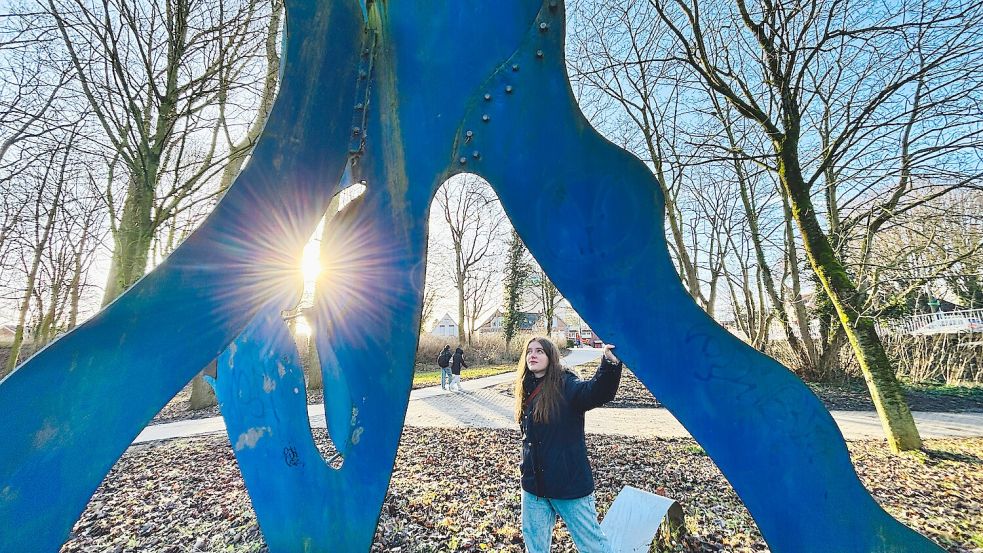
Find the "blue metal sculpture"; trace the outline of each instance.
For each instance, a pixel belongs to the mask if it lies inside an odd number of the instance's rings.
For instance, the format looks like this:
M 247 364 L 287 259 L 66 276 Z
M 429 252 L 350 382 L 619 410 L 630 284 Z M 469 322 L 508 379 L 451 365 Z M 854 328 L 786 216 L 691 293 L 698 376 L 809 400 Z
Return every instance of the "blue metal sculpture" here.
M 564 5 L 556 0 L 370 2 L 366 7 L 353 0 L 288 0 L 284 82 L 272 115 L 246 169 L 199 230 L 155 270 L 90 321 L 47 347 L 0 383 L 4 429 L 0 444 L 0 551 L 56 551 L 103 477 L 144 425 L 203 366 L 223 351 L 216 385 L 234 448 L 270 550 L 368 550 L 392 469 L 409 394 L 423 288 L 427 214 L 434 190 L 449 176 L 467 170 L 491 182 L 514 225 L 550 277 L 592 327 L 619 346 L 619 354 L 703 446 L 740 495 L 773 550 L 803 552 L 941 551 L 936 545 L 887 516 L 857 480 L 840 432 L 819 400 L 786 368 L 738 341 L 701 311 L 681 288 L 663 240 L 663 199 L 650 171 L 641 162 L 599 136 L 581 114 L 569 88 L 563 60 Z M 304 411 L 303 380 L 279 312 L 296 302 L 293 264 L 331 198 L 339 191 L 345 166 L 368 187 L 362 200 L 348 209 L 332 230 L 346 257 L 333 263 L 338 285 L 322 290 L 315 317 L 317 347 L 325 375 L 325 406 L 331 438 L 344 461 L 340 468 L 329 466 L 314 447 Z M 594 301 L 588 291 L 605 290 L 605 302 Z

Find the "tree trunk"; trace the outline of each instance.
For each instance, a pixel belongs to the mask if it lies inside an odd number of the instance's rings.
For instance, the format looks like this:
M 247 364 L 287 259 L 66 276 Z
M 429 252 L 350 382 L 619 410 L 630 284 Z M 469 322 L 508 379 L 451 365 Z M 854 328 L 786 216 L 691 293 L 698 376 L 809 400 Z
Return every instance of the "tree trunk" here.
M 820 225 L 795 155 L 779 147 L 779 177 L 788 194 L 793 216 L 800 230 L 808 259 L 834 306 L 859 363 L 892 450 L 896 452 L 919 449 L 922 443 L 916 427 L 891 363 L 875 330 L 873 320 L 860 315 L 863 299 L 838 259 Z
M 789 268 L 789 274 L 792 284 L 792 302 L 801 342 L 804 347 L 804 353 L 806 361 L 805 371 L 814 371 L 818 370 L 819 355 L 809 327 L 809 319 L 801 293 L 801 284 L 799 274 L 799 262 L 792 225 L 793 217 L 786 195 L 782 194 L 783 209 L 785 214 L 785 230 Z
M 195 376 L 192 382 L 191 394 L 189 403 L 191 410 L 198 410 L 210 407 L 217 404 L 217 399 L 213 388 L 205 381 L 204 376 L 206 374 L 214 378 L 217 373 L 217 360 L 213 360 L 208 366 Z
M 58 316 L 58 305 L 61 292 L 62 281 L 60 277 L 56 277 L 49 292 L 50 302 L 40 323 L 38 332 L 36 334 L 36 345 L 40 347 L 50 342 L 53 338 L 55 334 L 55 327 Z
M 146 270 L 148 257 L 152 242 L 153 232 L 151 219 L 154 197 L 153 183 L 156 179 L 135 177 L 131 182 L 123 208 L 121 221 L 114 235 L 114 246 L 111 265 L 102 305 L 108 305 L 143 276 Z
M 65 161 L 63 162 L 61 173 L 58 177 L 54 198 L 49 210 L 40 240 L 35 245 L 30 269 L 28 273 L 23 296 L 18 315 L 18 320 L 14 337 L 5 366 L 0 371 L 0 378 L 13 371 L 17 364 L 24 337 L 24 329 L 32 295 L 42 257 L 49 242 L 51 232 L 56 220 L 58 211 L 61 207 L 61 195 L 63 190 Z M 40 204 L 44 199 L 39 192 L 35 214 L 40 214 Z
M 456 274 L 458 297 L 458 336 L 459 344 L 466 344 L 465 321 L 465 276 L 461 268 L 462 264 L 462 254 L 459 246 L 455 244 L 456 270 Z

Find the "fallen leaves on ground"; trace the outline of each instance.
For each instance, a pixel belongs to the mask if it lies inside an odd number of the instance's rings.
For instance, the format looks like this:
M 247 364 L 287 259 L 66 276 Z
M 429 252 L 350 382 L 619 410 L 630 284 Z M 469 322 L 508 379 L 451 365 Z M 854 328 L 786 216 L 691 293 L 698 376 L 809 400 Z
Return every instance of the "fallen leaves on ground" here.
M 213 435 L 134 447 L 119 461 L 92 498 L 62 552 L 208 551 L 237 552 L 267 551 L 226 437 Z M 522 551 L 519 521 L 518 433 L 506 430 L 406 428 L 371 551 Z M 745 552 L 768 551 L 740 499 L 700 447 L 690 439 L 644 439 L 590 435 L 587 439 L 597 482 L 598 505 L 603 515 L 621 486 L 630 485 L 653 491 L 660 488 L 683 505 L 689 535 L 670 547 L 670 551 L 701 552 L 720 551 Z M 889 513 L 937 541 L 952 553 L 983 552 L 983 438 L 926 441 L 926 452 L 893 456 L 883 441 L 852 442 L 849 447 L 862 480 Z M 562 527 L 555 533 L 555 551 L 575 551 Z M 329 449 L 324 431 L 314 432 L 322 449 Z

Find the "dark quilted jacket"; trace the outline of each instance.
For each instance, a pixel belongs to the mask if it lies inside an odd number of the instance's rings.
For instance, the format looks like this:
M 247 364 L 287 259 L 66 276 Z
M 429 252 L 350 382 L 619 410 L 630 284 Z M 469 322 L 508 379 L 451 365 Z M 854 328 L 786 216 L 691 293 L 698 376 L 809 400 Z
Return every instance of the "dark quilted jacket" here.
M 599 368 L 591 379 L 581 380 L 567 370 L 563 376 L 562 401 L 548 424 L 534 422 L 530 414 L 532 403 L 526 407 L 520 424 L 522 431 L 522 441 L 521 484 L 523 489 L 537 496 L 558 499 L 570 499 L 583 497 L 595 491 L 591 468 L 588 462 L 584 430 L 584 415 L 586 411 L 599 406 L 613 399 L 619 386 L 623 365 L 610 362 L 603 357 Z M 535 386 L 535 380 L 530 373 L 531 380 L 526 385 L 527 395 Z

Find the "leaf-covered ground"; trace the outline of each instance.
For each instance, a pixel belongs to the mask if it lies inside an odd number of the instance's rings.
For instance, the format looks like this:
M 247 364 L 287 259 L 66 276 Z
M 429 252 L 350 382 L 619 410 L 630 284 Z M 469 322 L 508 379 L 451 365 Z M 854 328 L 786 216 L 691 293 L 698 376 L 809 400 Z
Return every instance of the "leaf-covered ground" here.
M 237 552 L 266 550 L 228 442 L 224 436 L 216 435 L 134 447 L 120 460 L 97 491 L 62 552 L 187 551 Z M 520 551 L 517 432 L 512 431 L 463 429 L 405 429 L 388 495 L 383 508 L 372 551 Z M 666 549 L 672 551 L 768 551 L 745 508 L 712 462 L 691 439 L 657 440 L 591 435 L 587 437 L 598 486 L 598 504 L 603 514 L 622 485 L 631 485 L 650 490 L 664 489 L 665 495 L 679 500 L 685 511 L 689 535 Z M 983 438 L 926 441 L 927 452 L 892 456 L 883 442 L 852 442 L 850 449 L 860 477 L 887 511 L 954 552 L 983 552 Z M 562 528 L 556 532 L 555 551 L 575 551 Z M 323 431 L 316 434 L 320 446 L 328 447 Z

